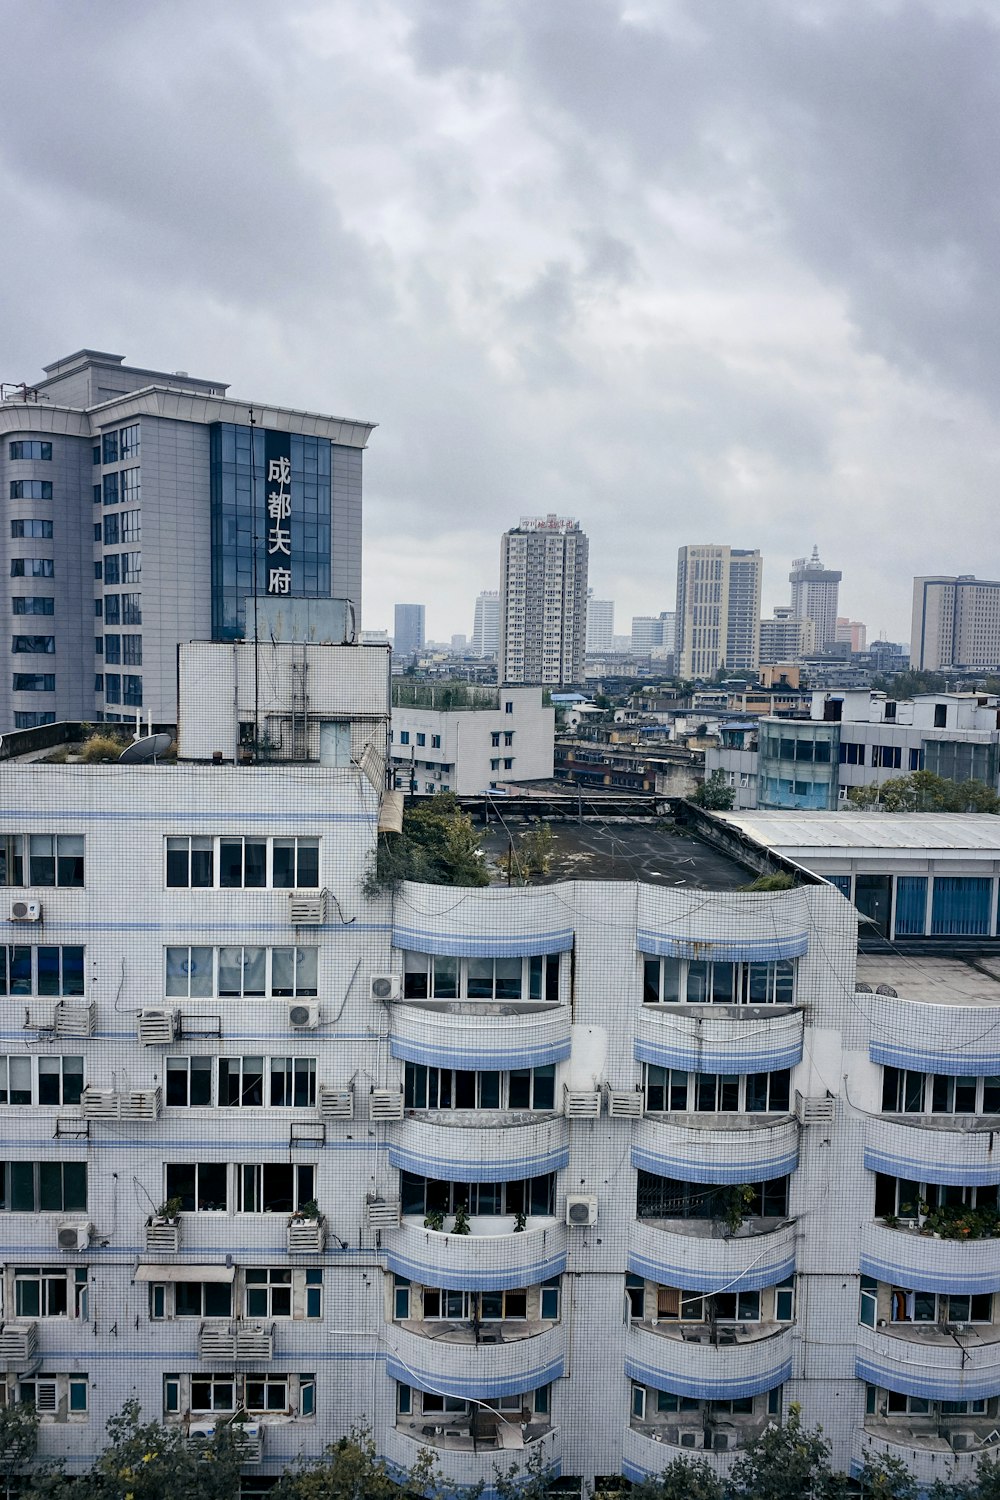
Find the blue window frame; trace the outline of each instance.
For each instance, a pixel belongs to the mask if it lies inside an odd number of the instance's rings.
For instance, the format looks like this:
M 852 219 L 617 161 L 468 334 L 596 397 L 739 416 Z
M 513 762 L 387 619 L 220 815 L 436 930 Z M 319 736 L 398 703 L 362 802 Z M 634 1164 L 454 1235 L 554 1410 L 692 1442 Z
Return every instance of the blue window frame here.
M 990 927 L 991 905 L 991 880 L 984 877 L 936 877 L 933 884 L 931 933 L 935 935 L 988 935 Z

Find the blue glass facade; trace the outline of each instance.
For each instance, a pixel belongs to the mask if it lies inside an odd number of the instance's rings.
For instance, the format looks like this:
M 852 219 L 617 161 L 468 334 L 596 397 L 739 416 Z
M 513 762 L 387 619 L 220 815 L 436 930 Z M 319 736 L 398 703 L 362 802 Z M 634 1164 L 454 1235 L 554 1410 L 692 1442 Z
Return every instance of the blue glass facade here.
M 267 592 L 269 572 L 267 546 L 271 520 L 268 514 L 268 479 L 265 430 L 237 424 L 214 424 L 211 429 L 212 623 L 213 640 L 243 638 L 245 598 L 254 593 L 254 538 L 256 533 L 256 586 L 261 597 Z M 290 532 L 290 550 L 281 560 L 292 574 L 286 592 L 292 596 L 322 598 L 331 595 L 331 443 L 327 439 L 291 434 L 290 439 L 291 469 L 291 505 L 285 524 Z

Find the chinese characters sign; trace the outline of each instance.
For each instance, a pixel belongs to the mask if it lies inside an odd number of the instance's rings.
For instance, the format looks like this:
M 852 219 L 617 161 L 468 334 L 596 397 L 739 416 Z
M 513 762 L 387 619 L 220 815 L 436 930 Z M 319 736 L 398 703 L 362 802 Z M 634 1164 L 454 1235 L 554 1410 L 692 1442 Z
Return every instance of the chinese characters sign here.
M 291 505 L 292 499 L 290 441 L 290 434 L 267 430 L 265 436 L 267 541 L 266 545 L 267 591 L 268 595 L 289 595 L 291 591 Z

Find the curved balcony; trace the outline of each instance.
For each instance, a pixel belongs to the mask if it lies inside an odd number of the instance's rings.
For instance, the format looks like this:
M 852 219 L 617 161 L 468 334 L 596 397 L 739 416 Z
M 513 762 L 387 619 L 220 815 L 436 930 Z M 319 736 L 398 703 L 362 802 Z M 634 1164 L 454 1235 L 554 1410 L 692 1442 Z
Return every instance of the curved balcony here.
M 996 1119 L 990 1116 L 975 1120 L 977 1128 L 969 1129 L 970 1116 L 915 1116 L 903 1124 L 897 1117 L 868 1119 L 865 1131 L 864 1164 L 867 1169 L 915 1181 L 958 1186 L 990 1185 L 1000 1183 L 1000 1149 L 996 1149 Z
M 558 1428 L 544 1427 L 540 1419 L 521 1427 L 500 1426 L 508 1442 L 474 1450 L 467 1426 L 441 1418 L 398 1419 L 398 1425 L 385 1431 L 379 1446 L 381 1454 L 394 1466 L 407 1471 L 414 1465 L 422 1449 L 431 1449 L 437 1466 L 444 1478 L 458 1489 L 475 1486 L 481 1487 L 481 1500 L 496 1500 L 495 1471 L 498 1465 L 503 1469 L 513 1463 L 522 1466 L 528 1457 L 541 1453 L 543 1465 L 558 1475 L 561 1469 L 562 1439 Z M 435 1479 L 428 1484 L 429 1493 L 439 1494 L 439 1487 Z M 506 1451 L 512 1435 L 515 1439 L 516 1451 Z
M 566 951 L 573 946 L 573 929 L 566 903 L 558 897 L 558 887 L 500 888 L 465 889 L 457 902 L 454 888 L 405 882 L 395 903 L 392 943 L 395 948 L 426 953 L 464 957 L 524 957 Z
M 1000 1394 L 1000 1338 L 993 1328 L 972 1326 L 967 1333 L 944 1334 L 934 1325 L 901 1324 L 875 1329 L 859 1324 L 857 1340 L 856 1374 L 860 1379 L 899 1393 L 946 1401 L 979 1400 Z
M 468 1290 L 501 1290 L 537 1284 L 565 1271 L 567 1260 L 567 1228 L 553 1218 L 529 1219 L 523 1232 L 514 1232 L 514 1216 L 472 1217 L 470 1236 L 457 1236 L 423 1228 L 422 1218 L 404 1219 L 398 1231 L 382 1231 L 388 1269 L 422 1285 Z
M 804 888 L 780 892 L 716 892 L 709 903 L 696 888 L 638 887 L 637 946 L 642 952 L 674 957 L 740 962 L 770 962 L 797 957 L 807 952 L 810 921 Z
M 731 1017 L 718 1014 L 691 1013 L 685 1006 L 646 1006 L 637 1021 L 634 1054 L 639 1061 L 692 1072 L 731 1073 L 753 1073 L 789 1068 L 801 1061 L 803 1052 L 803 1016 L 801 1012 L 766 1014 L 768 1007 L 755 1007 L 751 1015 Z
M 799 1125 L 788 1117 L 736 1115 L 739 1124 L 732 1129 L 720 1126 L 721 1115 L 648 1116 L 637 1124 L 632 1152 L 632 1166 L 678 1181 L 701 1182 L 724 1185 L 769 1180 L 787 1175 L 797 1168 Z
M 862 1226 L 860 1261 L 860 1272 L 884 1282 L 920 1290 L 959 1294 L 990 1292 L 1000 1288 L 1000 1239 L 986 1239 L 967 1241 L 935 1238 L 912 1229 L 890 1228 L 878 1223 L 869 1223 Z
M 658 1477 L 669 1464 L 679 1457 L 702 1460 L 720 1477 L 728 1477 L 738 1453 L 732 1451 L 724 1452 L 696 1450 L 669 1442 L 668 1437 L 675 1432 L 672 1426 L 648 1423 L 626 1427 L 623 1440 L 622 1474 L 633 1482 L 640 1482 L 651 1477 Z
M 871 1019 L 870 1057 L 874 1062 L 917 1071 L 956 1075 L 1000 1074 L 1000 1007 L 985 1002 L 983 996 L 989 992 L 989 983 L 957 964 L 946 985 L 935 985 L 935 1001 L 908 997 L 905 992 L 895 997 L 873 993 L 858 997 Z M 907 976 L 905 969 L 899 976 L 902 987 L 906 985 Z
M 893 1422 L 868 1417 L 862 1430 L 855 1435 L 851 1471 L 858 1474 L 866 1458 L 874 1462 L 891 1457 L 901 1462 L 917 1481 L 921 1494 L 937 1479 L 949 1482 L 974 1480 L 981 1452 L 956 1452 L 945 1438 L 934 1433 L 917 1433 Z M 967 1419 L 955 1417 L 954 1426 L 959 1429 Z
M 470 1002 L 462 1013 L 435 1011 L 427 1003 L 394 1005 L 389 1012 L 392 1029 L 390 1048 L 392 1056 L 428 1066 L 466 1070 L 504 1070 L 544 1066 L 564 1060 L 570 1056 L 570 1014 L 567 1007 L 556 1010 L 498 1015 L 469 1014 L 476 1002 Z
M 402 1123 L 388 1149 L 389 1165 L 434 1180 L 465 1182 L 492 1182 L 528 1178 L 560 1170 L 568 1164 L 568 1121 L 559 1115 L 525 1120 L 523 1116 L 506 1116 L 507 1123 L 496 1127 L 484 1126 L 481 1113 L 473 1111 L 466 1121 L 458 1111 L 443 1111 L 432 1117 L 410 1116 Z
M 564 1324 L 535 1325 L 536 1333 L 495 1343 L 476 1343 L 470 1324 L 411 1324 L 407 1326 L 398 1323 L 386 1326 L 387 1372 L 393 1378 L 412 1385 L 427 1385 L 435 1391 L 464 1398 L 488 1399 L 527 1391 L 549 1383 L 563 1374 L 566 1338 Z M 518 1326 L 490 1324 L 490 1330 Z M 480 1336 L 487 1334 L 485 1324 Z
M 757 1290 L 786 1279 L 795 1269 L 795 1224 L 789 1221 L 752 1220 L 735 1236 L 724 1235 L 718 1225 L 708 1220 L 639 1221 L 632 1225 L 628 1264 L 630 1272 L 662 1284 L 696 1291 Z
M 625 1364 L 626 1375 L 645 1385 L 698 1399 L 737 1399 L 767 1391 L 789 1379 L 792 1371 L 792 1326 L 772 1327 L 767 1335 L 724 1345 L 709 1342 L 707 1330 L 689 1330 L 691 1337 L 667 1338 L 643 1324 L 632 1324 Z

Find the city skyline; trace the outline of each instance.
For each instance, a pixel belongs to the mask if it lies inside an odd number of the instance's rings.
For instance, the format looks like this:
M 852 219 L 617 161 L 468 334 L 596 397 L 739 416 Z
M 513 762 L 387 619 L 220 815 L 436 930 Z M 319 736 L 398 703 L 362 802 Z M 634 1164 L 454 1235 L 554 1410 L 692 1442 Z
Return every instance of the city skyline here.
M 448 26 L 430 0 L 325 9 L 303 0 L 131 7 L 99 38 L 82 10 L 47 0 L 18 12 L 2 69 L 4 202 L 30 252 L 0 291 L 5 341 L 4 382 L 37 380 L 39 352 L 85 346 L 139 351 L 156 368 L 222 371 L 241 400 L 263 390 L 287 408 L 353 414 L 379 422 L 366 459 L 365 627 L 390 629 L 395 600 L 426 597 L 431 637 L 469 631 L 468 598 L 496 585 L 495 534 L 523 511 L 577 514 L 593 540 L 595 596 L 614 599 L 621 620 L 667 608 L 674 593 L 673 560 L 694 515 L 700 537 L 741 537 L 764 555 L 763 610 L 784 601 L 786 564 L 814 545 L 844 573 L 841 609 L 895 640 L 906 638 L 913 576 L 1000 573 L 993 514 L 1000 435 L 992 268 L 997 238 L 986 140 L 998 108 L 1000 27 L 981 6 L 810 7 L 800 0 L 726 6 L 588 7 L 497 8 L 471 4 Z M 37 119 L 42 60 L 46 111 Z

